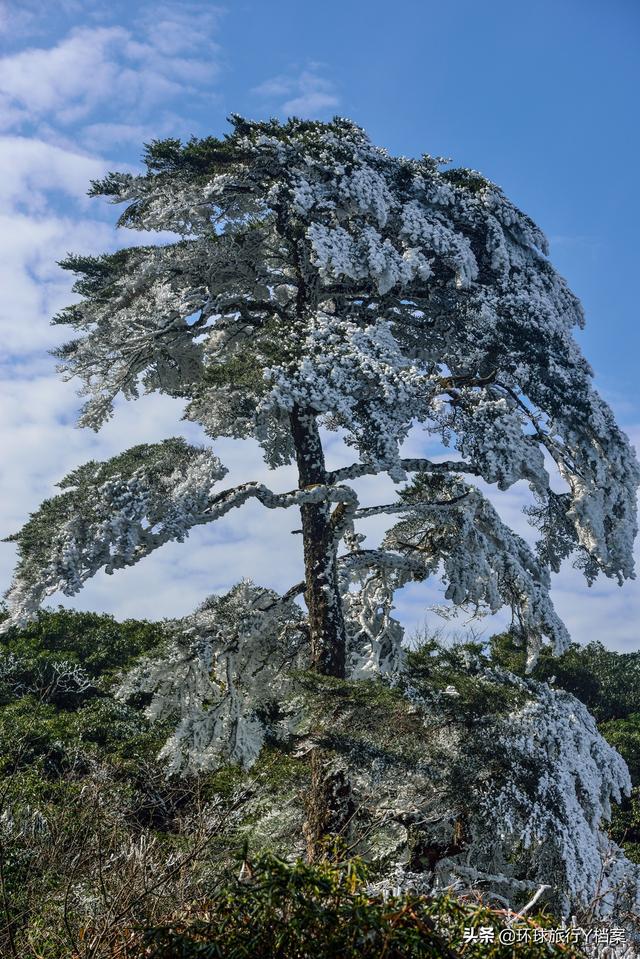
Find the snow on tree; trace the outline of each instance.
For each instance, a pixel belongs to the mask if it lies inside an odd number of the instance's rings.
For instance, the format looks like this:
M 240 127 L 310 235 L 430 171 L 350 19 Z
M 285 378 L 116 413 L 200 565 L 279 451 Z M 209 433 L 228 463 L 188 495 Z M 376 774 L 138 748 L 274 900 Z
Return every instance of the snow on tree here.
M 396 864 L 383 883 L 428 892 L 450 888 L 467 895 L 473 890 L 497 902 L 524 903 L 543 885 L 546 903 L 562 915 L 590 912 L 590 918 L 611 921 L 637 916 L 640 905 L 640 866 L 630 862 L 605 832 L 612 804 L 631 791 L 630 775 L 621 756 L 604 740 L 587 708 L 571 694 L 530 679 L 522 679 L 493 665 L 470 644 L 444 649 L 436 644 L 404 673 L 399 688 L 406 703 L 414 707 L 424 726 L 418 762 L 413 757 L 405 771 L 397 750 L 387 750 L 384 760 L 366 767 L 356 755 L 348 757 L 361 780 L 362 793 L 376 796 L 375 813 L 380 822 L 377 841 L 390 844 L 384 851 Z M 406 830 L 388 829 L 389 821 L 403 824 Z M 407 735 L 408 752 L 411 756 L 412 737 Z
M 125 680 L 118 695 L 125 700 L 132 692 L 152 693 L 148 714 L 153 719 L 180 716 L 177 727 L 164 746 L 160 756 L 167 759 L 169 773 L 210 769 L 232 761 L 249 767 L 260 754 L 268 725 L 273 736 L 275 723 L 264 720 L 277 714 L 287 693 L 288 674 L 292 669 L 307 665 L 306 649 L 308 642 L 302 612 L 291 600 L 283 602 L 274 592 L 257 588 L 247 581 L 239 584 L 223 597 L 211 597 L 192 615 L 174 623 L 172 640 L 164 656 L 156 656 L 141 663 Z
M 118 224 L 133 230 L 173 232 L 177 240 L 96 257 L 70 255 L 61 266 L 77 274 L 78 300 L 53 321 L 73 329 L 74 337 L 57 351 L 65 377 L 81 379 L 86 400 L 79 423 L 98 430 L 112 414 L 115 399 L 159 391 L 184 402 L 185 418 L 199 425 L 207 437 L 256 438 L 270 467 L 297 463 L 299 485 L 288 493 L 275 493 L 259 482 L 219 489 L 225 470 L 210 447 L 195 448 L 178 439 L 134 448 L 108 461 L 77 468 L 14 537 L 20 556 L 4 629 L 27 618 L 56 590 L 72 596 L 89 576 L 134 564 L 152 551 L 256 497 L 266 508 L 300 508 L 306 580 L 285 593 L 289 636 L 301 627 L 289 601 L 304 591 L 309 664 L 318 672 L 337 677 L 398 673 L 401 632 L 389 614 L 394 591 L 409 580 L 442 574 L 451 604 L 482 610 L 510 607 L 533 661 L 544 637 L 562 651 L 569 639 L 549 597 L 549 574 L 571 555 L 590 583 L 601 573 L 620 581 L 633 576 L 632 546 L 636 530 L 635 498 L 640 472 L 628 442 L 592 385 L 592 373 L 571 332 L 584 321 L 581 306 L 549 262 L 546 239 L 538 227 L 483 176 L 425 155 L 418 159 L 390 156 L 349 120 L 256 122 L 234 117 L 228 137 L 155 141 L 145 150 L 146 173 L 111 173 L 90 192 L 126 206 Z M 223 671 L 252 669 L 259 636 L 281 648 L 284 624 L 265 624 L 235 638 L 207 619 L 223 609 L 215 601 L 196 614 L 190 628 L 201 631 L 198 674 L 176 651 L 175 676 L 184 676 L 185 691 L 167 687 L 187 726 L 201 728 L 210 753 L 247 758 L 261 740 L 256 725 L 263 681 L 234 679 L 236 693 L 220 692 Z M 505 526 L 472 478 L 506 489 L 524 479 L 537 497 L 530 516 L 541 532 L 537 553 Z M 362 508 L 351 480 L 383 473 L 404 487 L 392 503 Z M 402 443 L 415 425 L 456 451 L 448 462 L 403 458 Z M 376 513 L 400 516 L 377 550 L 362 549 L 356 523 Z M 352 466 L 332 471 L 326 468 L 321 430 L 340 431 L 355 453 Z M 205 718 L 189 713 L 190 682 L 199 693 L 214 711 Z M 566 490 L 553 491 L 545 460 L 555 462 Z
M 484 673 L 486 680 L 517 689 L 525 697 L 511 710 L 471 736 L 476 748 L 459 757 L 473 788 L 468 788 L 465 852 L 443 857 L 436 869 L 441 884 L 473 885 L 478 883 L 512 899 L 518 888 L 533 890 L 544 884 L 550 886 L 553 904 L 563 914 L 591 907 L 598 917 L 635 915 L 640 904 L 640 867 L 628 861 L 622 850 L 606 836 L 605 824 L 611 817 L 611 805 L 630 793 L 631 783 L 625 761 L 603 738 L 585 706 L 571 694 L 491 668 Z
M 543 635 L 561 649 L 568 639 L 548 599 L 548 573 L 572 552 L 590 581 L 600 572 L 620 579 L 631 576 L 638 466 L 608 407 L 591 388 L 591 371 L 570 332 L 583 323 L 581 306 L 548 261 L 546 237 L 497 187 L 472 170 L 446 169 L 429 155 L 417 160 L 390 156 L 348 120 L 253 123 L 234 116 L 232 134 L 223 139 L 153 142 L 147 149 L 145 174 L 115 173 L 94 184 L 91 192 L 127 206 L 119 222 L 132 229 L 174 231 L 180 239 L 160 246 L 141 246 L 98 257 L 70 256 L 62 265 L 79 275 L 75 290 L 83 297 L 55 318 L 78 334 L 58 352 L 65 375 L 82 379 L 87 397 L 80 422 L 97 430 L 111 414 L 115 397 L 157 391 L 185 400 L 185 414 L 210 436 L 257 437 L 269 466 L 298 461 L 299 489 L 282 498 L 255 484 L 216 493 L 223 469 L 211 451 L 190 449 L 178 439 L 75 470 L 62 484 L 67 492 L 46 502 L 17 536 L 21 560 L 9 599 L 13 621 L 31 613 L 44 596 L 58 588 L 71 595 L 95 571 L 131 564 L 170 538 L 182 539 L 193 524 L 209 522 L 255 495 L 267 506 L 299 506 L 302 511 L 307 601 L 314 661 L 322 671 L 344 673 L 346 635 L 336 560 L 339 542 L 361 514 L 349 479 L 386 471 L 398 484 L 414 473 L 435 552 L 418 547 L 425 575 L 442 562 L 452 602 L 512 606 L 534 650 Z M 478 491 L 461 483 L 460 475 L 478 476 L 504 490 L 524 478 L 539 497 L 534 519 L 541 528 L 540 559 L 508 531 Z M 461 457 L 447 463 L 402 460 L 401 445 L 413 423 L 455 447 Z M 328 473 L 318 429 L 342 430 L 359 457 L 353 467 Z M 553 458 L 568 488 L 562 495 L 551 491 L 543 453 Z M 390 536 L 386 553 L 398 569 L 403 551 Z M 406 508 L 402 497 L 385 511 Z
M 640 906 L 640 867 L 631 863 L 605 833 L 612 806 L 632 785 L 623 759 L 603 738 L 587 709 L 571 694 L 528 678 L 524 680 L 494 665 L 472 645 L 433 649 L 406 656 L 400 671 L 386 672 L 390 660 L 380 654 L 385 636 L 387 656 L 398 625 L 378 615 L 363 616 L 357 592 L 348 652 L 354 675 L 336 700 L 335 685 L 308 687 L 309 654 L 303 614 L 292 602 L 244 581 L 224 596 L 211 598 L 195 614 L 172 624 L 172 636 L 164 654 L 144 660 L 127 678 L 118 695 L 151 694 L 148 716 L 175 721 L 161 754 L 172 773 L 216 768 L 231 761 L 252 767 L 265 741 L 280 742 L 289 756 L 308 753 L 313 740 L 332 740 L 332 771 L 338 783 L 351 782 L 352 848 L 383 866 L 387 884 L 421 890 L 477 891 L 497 903 L 523 904 L 543 885 L 546 903 L 563 916 L 577 910 L 607 922 L 638 913 Z M 275 792 L 270 801 L 260 796 L 244 810 L 254 846 L 282 843 L 291 856 L 300 851 L 304 812 L 295 794 Z M 385 590 L 385 581 L 365 574 L 365 589 Z M 360 683 L 381 673 L 392 681 Z

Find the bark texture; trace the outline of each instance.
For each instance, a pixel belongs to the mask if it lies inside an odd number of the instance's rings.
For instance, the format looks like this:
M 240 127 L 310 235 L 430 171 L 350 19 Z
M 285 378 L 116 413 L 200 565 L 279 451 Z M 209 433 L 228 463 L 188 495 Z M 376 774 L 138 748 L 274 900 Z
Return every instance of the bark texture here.
M 308 610 L 312 665 L 317 672 L 339 678 L 345 677 L 346 632 L 339 590 L 336 557 L 337 552 L 331 520 L 330 503 L 304 504 L 301 508 L 306 586 L 305 599 Z M 296 451 L 300 488 L 326 483 L 327 479 L 323 450 L 314 414 L 294 408 L 291 415 L 292 432 Z
M 331 854 L 331 840 L 347 840 L 355 808 L 350 781 L 346 773 L 342 770 L 332 769 L 332 753 L 315 746 L 310 753 L 310 770 L 311 776 L 310 787 L 305 797 L 306 819 L 303 828 L 307 849 L 307 858 L 311 863 Z
M 332 525 L 330 503 L 304 504 L 301 508 L 306 588 L 305 593 L 310 635 L 312 668 L 321 675 L 345 678 L 346 631 L 338 582 L 336 555 L 337 549 Z M 306 818 L 304 832 L 309 862 L 314 862 L 326 855 L 329 847 L 326 840 L 337 837 L 346 838 L 353 812 L 351 786 L 345 771 L 333 769 L 332 754 L 318 745 L 309 752 L 310 770 L 310 785 L 305 797 Z M 296 452 L 300 488 L 327 483 L 327 477 L 323 449 L 314 414 L 294 408 L 291 415 L 291 426 Z

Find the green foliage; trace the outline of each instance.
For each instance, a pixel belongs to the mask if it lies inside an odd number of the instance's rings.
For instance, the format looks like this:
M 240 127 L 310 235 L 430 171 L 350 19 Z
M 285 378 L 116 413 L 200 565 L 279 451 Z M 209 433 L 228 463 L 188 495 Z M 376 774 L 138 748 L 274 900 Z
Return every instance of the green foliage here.
M 304 735 L 313 729 L 313 737 L 320 737 L 324 746 L 351 765 L 358 758 L 368 763 L 375 758 L 398 766 L 399 770 L 420 763 L 424 758 L 424 723 L 419 713 L 401 693 L 378 679 L 350 681 L 305 672 L 298 677 L 300 691 L 305 706 L 303 727 L 298 731 Z
M 116 672 L 129 666 L 138 658 L 158 648 L 166 638 L 162 624 L 130 619 L 120 623 L 111 616 L 89 612 L 70 612 L 61 607 L 55 611 L 41 611 L 36 619 L 20 629 L 13 629 L 1 639 L 4 655 L 14 655 L 25 672 L 24 682 L 29 683 L 29 672 L 61 660 L 81 666 L 89 676 L 107 685 Z
M 101 914 L 108 925 L 115 900 L 140 922 L 151 922 L 157 910 L 177 909 L 185 896 L 203 895 L 211 878 L 229 861 L 231 842 L 238 844 L 225 810 L 233 807 L 244 773 L 236 768 L 189 780 L 167 779 L 164 763 L 156 757 L 168 731 L 144 717 L 142 700 L 126 705 L 114 699 L 112 692 L 121 672 L 162 644 L 166 636 L 162 625 L 136 621 L 117 622 L 110 616 L 61 610 L 42 613 L 24 629 L 14 628 L 1 638 L 0 657 L 0 795 L 0 853 L 6 902 L 0 901 L 0 955 L 10 955 L 9 929 L 21 957 L 69 959 L 89 915 Z M 67 666 L 91 685 L 81 690 L 71 682 L 55 685 Z M 176 874 L 174 864 L 180 856 L 189 865 L 186 874 Z M 145 891 L 152 882 L 162 883 L 153 896 Z M 114 864 L 101 871 L 106 859 Z
M 115 954 L 154 959 L 205 959 L 252 957 L 256 959 L 316 959 L 384 957 L 388 959 L 443 959 L 456 956 L 464 941 L 464 930 L 469 927 L 493 927 L 496 941 L 505 925 L 504 915 L 475 904 L 445 897 L 437 899 L 409 894 L 386 898 L 368 891 L 365 865 L 357 859 L 338 864 L 325 862 L 312 866 L 297 862 L 291 865 L 272 857 L 262 857 L 251 867 L 253 875 L 249 881 L 229 880 L 212 901 L 196 906 L 189 920 L 172 922 L 147 930 L 140 949 Z M 512 959 L 514 946 L 495 943 L 465 943 L 464 954 L 467 959 Z M 518 957 L 579 956 L 572 947 L 555 947 L 527 942 L 518 946 Z M 532 930 L 539 924 L 530 919 L 519 924 Z
M 640 785 L 640 712 L 634 712 L 623 718 L 611 720 L 604 722 L 600 725 L 600 730 L 609 743 L 621 753 L 628 766 L 632 780 L 636 785 Z
M 466 189 L 475 194 L 481 193 L 491 187 L 496 190 L 495 186 L 483 176 L 475 171 L 463 168 L 452 168 L 442 172 L 442 178 L 456 186 Z
M 635 863 L 640 864 L 640 787 L 636 786 L 633 790 L 631 796 L 624 799 L 621 804 L 613 808 L 611 824 L 608 831 L 611 838 L 623 848 L 628 858 Z
M 625 718 L 607 721 L 600 725 L 600 730 L 609 743 L 619 751 L 627 763 L 634 786 L 631 796 L 624 799 L 621 804 L 613 809 L 612 818 L 609 834 L 617 843 L 623 847 L 629 859 L 640 864 L 640 713 L 634 712 Z
M 517 687 L 493 680 L 482 672 L 489 663 L 482 644 L 476 642 L 456 643 L 448 647 L 434 639 L 420 639 L 418 649 L 410 652 L 408 657 L 412 684 L 421 695 L 428 700 L 438 697 L 439 709 L 444 715 L 464 725 L 473 726 L 480 721 L 488 721 L 521 705 L 526 698 Z
M 30 695 L 7 704 L 0 712 L 0 774 L 6 776 L 19 769 L 36 765 L 42 776 L 60 775 L 69 764 L 70 760 L 65 742 L 70 742 L 73 736 L 73 716 L 67 712 L 57 710 L 53 705 L 39 703 Z
M 153 256 L 154 247 L 124 248 L 113 253 L 96 256 L 70 254 L 58 264 L 61 268 L 77 274 L 80 278 L 74 283 L 73 291 L 83 296 L 95 296 L 105 301 L 121 291 L 119 284 L 123 271 L 134 263 L 143 262 L 146 255 Z M 67 308 L 61 314 L 66 317 L 70 315 Z
M 193 137 L 183 145 L 177 137 L 153 141 L 145 147 L 144 161 L 150 174 L 171 174 L 176 173 L 198 175 L 206 174 L 211 175 L 221 171 L 232 163 L 237 163 L 242 154 L 236 146 L 232 147 L 227 140 L 210 136 L 200 139 Z
M 581 700 L 599 722 L 624 718 L 637 711 L 640 685 L 640 652 L 620 653 L 606 649 L 601 642 L 592 642 L 584 646 L 572 644 L 566 652 L 555 657 L 549 647 L 544 646 L 532 674 L 533 679 L 549 682 L 553 677 L 555 685 L 567 690 Z M 526 652 L 511 633 L 504 633 L 491 637 L 489 644 L 491 660 L 518 675 L 525 675 Z

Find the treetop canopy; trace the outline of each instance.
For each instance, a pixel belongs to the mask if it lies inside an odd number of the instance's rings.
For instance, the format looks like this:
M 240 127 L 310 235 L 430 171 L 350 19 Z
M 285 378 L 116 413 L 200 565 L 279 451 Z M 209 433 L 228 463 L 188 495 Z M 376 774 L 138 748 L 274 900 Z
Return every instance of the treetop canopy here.
M 254 122 L 233 115 L 231 133 L 223 138 L 155 141 L 146 147 L 144 174 L 113 173 L 92 185 L 92 193 L 126 205 L 119 224 L 148 233 L 161 232 L 160 241 L 97 257 L 69 256 L 61 265 L 77 274 L 78 301 L 55 318 L 75 330 L 75 337 L 57 352 L 65 375 L 82 379 L 87 399 L 80 422 L 97 430 L 112 413 L 115 397 L 157 391 L 185 400 L 185 415 L 212 437 L 256 437 L 272 468 L 295 459 L 290 417 L 295 409 L 328 430 L 341 430 L 358 457 L 352 468 L 325 475 L 329 487 L 366 473 L 386 472 L 399 483 L 415 468 L 448 475 L 444 495 L 457 496 L 465 473 L 505 489 L 524 479 L 538 498 L 530 516 L 541 532 L 538 560 L 531 556 L 515 573 L 517 593 L 536 562 L 554 570 L 572 553 L 590 582 L 600 571 L 621 581 L 633 575 L 632 546 L 636 530 L 635 501 L 640 472 L 628 441 L 592 385 L 592 373 L 571 332 L 584 321 L 581 305 L 547 259 L 548 246 L 543 232 L 492 183 L 475 171 L 449 168 L 438 157 L 395 157 L 372 143 L 360 127 L 341 117 L 327 123 L 301 120 Z M 447 465 L 402 460 L 400 446 L 414 424 L 455 450 Z M 546 465 L 554 460 L 563 481 L 563 491 L 552 488 Z

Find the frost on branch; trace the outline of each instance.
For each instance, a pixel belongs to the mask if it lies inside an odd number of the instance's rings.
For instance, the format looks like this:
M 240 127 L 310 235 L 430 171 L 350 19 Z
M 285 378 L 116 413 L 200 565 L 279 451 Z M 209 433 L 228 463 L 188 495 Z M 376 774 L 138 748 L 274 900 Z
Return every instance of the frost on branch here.
M 495 613 L 504 605 L 510 607 L 518 630 L 527 642 L 530 667 L 534 664 L 544 635 L 550 640 L 558 654 L 568 647 L 571 637 L 556 613 L 549 594 L 550 580 L 548 572 L 523 540 L 503 524 L 494 508 L 479 491 L 458 479 L 454 480 L 434 475 L 421 474 L 399 495 L 407 510 L 405 517 L 387 532 L 383 544 L 385 548 L 396 550 L 404 555 L 421 559 L 425 565 L 425 576 L 441 567 L 443 579 L 447 585 L 445 597 L 456 606 Z M 452 505 L 432 506 L 434 500 L 442 503 L 448 499 Z
M 92 190 L 126 206 L 119 222 L 131 229 L 177 232 L 182 239 L 162 246 L 137 248 L 102 257 L 70 257 L 63 265 L 80 275 L 76 287 L 83 300 L 61 312 L 57 321 L 72 326 L 77 336 L 59 353 L 66 374 L 83 380 L 88 398 L 83 421 L 98 428 L 118 393 L 134 398 L 142 387 L 187 400 L 186 415 L 213 436 L 256 437 L 272 467 L 294 461 L 289 417 L 293 404 L 301 404 L 327 428 L 344 430 L 365 465 L 403 480 L 398 448 L 414 422 L 460 450 L 471 471 L 504 489 L 521 479 L 530 483 L 540 500 L 534 519 L 541 528 L 540 559 L 554 570 L 571 553 L 590 581 L 601 571 L 620 580 L 633 576 L 632 544 L 635 533 L 635 495 L 640 476 L 630 446 L 592 386 L 592 374 L 571 332 L 583 323 L 582 307 L 547 259 L 547 242 L 541 230 L 492 183 L 473 170 L 445 169 L 433 157 L 395 157 L 371 143 L 364 131 L 346 119 L 255 123 L 234 116 L 232 133 L 223 139 L 158 141 L 147 148 L 145 175 L 112 174 Z M 542 454 L 553 458 L 568 487 L 560 497 L 551 490 Z
M 173 624 L 173 637 L 164 655 L 145 661 L 127 678 L 120 691 L 122 699 L 139 691 L 154 694 L 147 714 L 153 719 L 172 718 L 178 723 L 159 756 L 166 760 L 169 773 L 214 769 L 231 761 L 249 767 L 259 755 L 269 728 L 274 736 L 280 719 L 285 716 L 284 700 L 290 691 L 290 672 L 305 662 L 306 638 L 301 610 L 291 601 L 283 601 L 273 592 L 242 581 L 225 595 L 211 597 L 190 616 Z M 283 719 L 281 733 L 287 730 Z
M 207 291 L 198 275 L 199 260 L 190 244 L 180 243 L 166 247 L 141 247 L 96 257 L 70 257 L 60 265 L 82 275 L 73 289 L 87 297 L 62 311 L 53 321 L 85 332 L 86 336 L 73 339 L 54 353 L 61 361 L 59 369 L 69 378 L 79 372 L 92 381 L 82 393 L 90 396 L 83 408 L 80 424 L 98 430 L 113 413 L 113 400 L 119 393 L 131 400 L 138 397 L 141 385 L 145 392 L 158 391 L 174 396 L 184 396 L 185 384 L 197 384 L 202 374 L 202 348 L 195 337 L 206 317 Z M 196 312 L 202 317 L 196 324 L 190 319 Z
M 18 543 L 19 561 L 14 582 L 7 594 L 10 616 L 2 625 L 2 632 L 33 617 L 45 597 L 59 590 L 73 596 L 86 580 L 103 567 L 107 573 L 133 564 L 167 541 L 183 541 L 192 526 L 205 521 L 212 487 L 227 471 L 210 451 L 190 446 L 182 439 L 171 439 L 156 445 L 139 445 L 105 462 L 90 462 L 76 469 L 58 484 L 64 491 L 43 503 L 20 532 L 8 538 Z
M 364 537 L 349 532 L 344 538 L 351 551 L 340 559 L 340 586 L 347 630 L 347 656 L 346 673 L 349 679 L 372 679 L 379 675 L 393 682 L 401 674 L 406 660 L 402 646 L 404 628 L 392 615 L 394 593 L 411 579 L 422 577 L 424 569 L 422 563 L 408 560 L 393 554 L 380 551 L 364 551 L 357 548 Z
M 472 464 L 479 474 L 489 483 L 495 483 L 500 490 L 505 490 L 522 478 L 527 480 L 532 488 L 544 497 L 549 487 L 549 476 L 544 464 L 544 453 L 535 437 L 526 432 L 527 417 L 510 396 L 488 397 L 480 390 L 463 387 L 456 388 L 456 403 L 450 408 L 445 406 L 438 420 L 446 441 L 452 433 L 456 436 L 455 445 L 467 463 Z
M 467 815 L 468 845 L 463 856 L 445 859 L 437 866 L 441 882 L 448 883 L 454 875 L 471 885 L 491 886 L 504 895 L 524 880 L 535 886 L 545 883 L 551 886 L 554 905 L 564 913 L 594 904 L 596 916 L 620 915 L 637 907 L 640 895 L 640 868 L 628 861 L 603 830 L 611 815 L 611 801 L 618 802 L 631 786 L 628 770 L 621 756 L 603 739 L 586 707 L 569 693 L 497 672 L 492 681 L 520 686 L 527 699 L 488 729 L 479 728 L 476 746 L 467 743 L 467 758 L 460 757 L 471 779 L 479 776 Z M 478 762 L 475 774 L 469 767 Z
M 257 415 L 264 417 L 265 423 L 277 415 L 279 409 L 290 409 L 294 404 L 317 411 L 325 428 L 345 430 L 347 444 L 357 449 L 362 462 L 371 465 L 373 471 L 386 470 L 399 481 L 407 476 L 399 465 L 399 449 L 412 423 L 406 412 L 410 409 L 419 420 L 428 416 L 430 400 L 436 388 L 435 378 L 417 369 L 405 359 L 388 322 L 373 316 L 366 325 L 328 313 L 319 313 L 309 319 L 302 357 L 295 372 L 276 368 L 265 371 L 265 376 L 271 388 L 259 406 Z
M 351 679 L 365 679 L 380 675 L 392 677 L 398 673 L 403 661 L 402 642 L 404 631 L 399 621 L 390 615 L 394 593 L 402 582 L 397 570 L 375 569 L 364 572 L 360 570 L 354 584 L 361 587 L 353 592 L 347 590 L 342 594 L 348 635 L 347 644 L 348 653 L 347 674 Z
M 362 837 L 362 850 L 389 872 L 397 865 L 419 877 L 426 889 L 450 887 L 461 893 L 475 892 L 518 909 L 543 884 L 550 887 L 543 901 L 558 913 L 594 908 L 593 916 L 619 921 L 626 915 L 636 915 L 640 894 L 640 871 L 605 834 L 612 804 L 631 789 L 628 771 L 620 755 L 605 741 L 585 706 L 570 694 L 491 666 L 476 644 L 442 647 L 430 641 L 422 652 L 409 654 L 397 682 L 368 683 L 366 696 L 353 684 L 351 705 L 347 690 L 341 709 L 333 698 L 327 701 L 327 731 L 351 775 L 358 814 L 353 834 Z
M 233 587 L 226 595 L 210 597 L 191 615 L 168 625 L 172 636 L 163 654 L 146 659 L 125 678 L 118 695 L 124 699 L 139 691 L 153 696 L 147 712 L 151 719 L 171 719 L 176 726 L 159 757 L 166 760 L 168 773 L 186 773 L 214 769 L 231 761 L 248 767 L 256 760 L 267 737 L 285 739 L 299 718 L 300 704 L 296 702 L 295 671 L 309 668 L 308 630 L 303 612 L 293 601 L 245 580 Z M 347 672 L 348 679 L 397 678 L 404 659 L 401 647 L 403 629 L 390 615 L 392 595 L 398 584 L 407 580 L 408 571 L 391 567 L 382 572 L 355 566 L 353 572 L 345 565 L 340 578 L 346 588 L 349 581 L 359 588 L 345 595 L 345 611 L 348 627 Z

